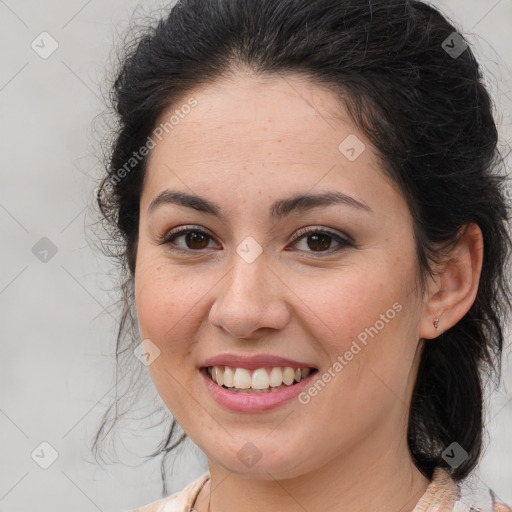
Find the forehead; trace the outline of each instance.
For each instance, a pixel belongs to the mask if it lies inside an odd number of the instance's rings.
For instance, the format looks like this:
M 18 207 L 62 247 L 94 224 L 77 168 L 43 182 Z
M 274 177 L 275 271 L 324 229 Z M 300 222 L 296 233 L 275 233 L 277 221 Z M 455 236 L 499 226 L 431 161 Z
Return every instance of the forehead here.
M 207 190 L 238 191 L 245 196 L 256 193 L 270 197 L 270 188 L 296 188 L 297 193 L 318 185 L 341 188 L 345 192 L 357 195 L 356 188 L 366 189 L 366 201 L 384 185 L 393 187 L 383 172 L 376 152 L 353 122 L 334 90 L 314 84 L 304 76 L 280 75 L 257 77 L 253 75 L 242 74 L 231 76 L 193 90 L 162 115 L 160 124 L 174 116 L 174 122 L 150 152 L 145 183 L 146 195 L 156 196 L 169 184 Z M 347 139 L 359 154 L 356 159 L 347 158 Z M 192 98 L 196 105 L 192 108 L 184 108 Z
M 350 120 L 334 91 L 314 84 L 304 76 L 276 74 L 262 77 L 249 74 L 237 74 L 217 80 L 211 84 L 200 87 L 173 104 L 171 108 L 161 116 L 160 125 L 184 107 L 192 96 L 197 103 L 188 113 L 181 116 L 170 130 L 172 137 L 167 137 L 167 143 L 178 146 L 183 141 L 199 150 L 206 145 L 217 154 L 240 147 L 246 152 L 257 157 L 272 145 L 276 151 L 302 154 L 301 148 L 297 145 L 307 144 L 309 151 L 323 152 L 330 147 L 337 151 L 339 137 L 346 129 L 357 130 Z M 178 150 L 177 157 L 186 156 Z M 340 124 L 340 118 L 346 126 Z

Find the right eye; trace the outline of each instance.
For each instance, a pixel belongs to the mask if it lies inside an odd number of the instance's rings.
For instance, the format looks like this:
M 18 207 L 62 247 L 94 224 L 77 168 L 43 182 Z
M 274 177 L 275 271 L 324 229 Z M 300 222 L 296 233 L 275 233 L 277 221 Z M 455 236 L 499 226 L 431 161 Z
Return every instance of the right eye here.
M 213 240 L 213 237 L 205 231 L 199 229 L 188 227 L 179 227 L 168 232 L 159 240 L 159 244 L 169 246 L 170 250 L 175 250 L 181 252 L 197 252 L 208 248 L 209 241 Z M 175 242 L 183 237 L 183 245 L 180 245 Z

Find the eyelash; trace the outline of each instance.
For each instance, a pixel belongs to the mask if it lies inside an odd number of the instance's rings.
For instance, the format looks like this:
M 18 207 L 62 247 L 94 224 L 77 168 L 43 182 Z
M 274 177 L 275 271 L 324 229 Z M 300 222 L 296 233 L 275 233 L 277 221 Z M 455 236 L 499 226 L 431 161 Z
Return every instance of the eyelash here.
M 353 244 L 348 238 L 344 238 L 326 229 L 314 228 L 302 228 L 296 232 L 292 239 L 292 244 L 310 235 L 321 234 L 328 236 L 341 245 L 337 248 L 332 248 L 325 251 L 304 251 L 316 255 L 322 255 L 331 254 L 342 250 L 347 247 L 353 246 Z M 183 253 L 200 252 L 205 249 L 200 249 L 196 250 L 192 249 L 183 249 L 176 246 L 173 242 L 178 238 L 189 233 L 200 233 L 207 236 L 211 239 L 214 239 L 208 232 L 195 228 L 193 230 L 191 226 L 174 229 L 166 233 L 158 240 L 159 244 L 164 245 L 171 245 L 170 250 Z

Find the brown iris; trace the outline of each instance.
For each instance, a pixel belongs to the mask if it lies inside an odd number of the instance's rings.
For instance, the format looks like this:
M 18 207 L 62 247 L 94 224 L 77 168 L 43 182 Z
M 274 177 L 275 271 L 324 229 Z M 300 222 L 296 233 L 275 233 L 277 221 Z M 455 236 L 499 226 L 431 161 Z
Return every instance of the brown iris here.
M 207 247 L 208 243 L 209 235 L 199 232 L 190 232 L 185 235 L 185 239 L 187 246 L 191 249 L 203 249 Z
M 316 251 L 324 250 L 329 248 L 331 241 L 331 236 L 324 234 L 313 234 L 308 236 L 308 246 L 311 250 Z

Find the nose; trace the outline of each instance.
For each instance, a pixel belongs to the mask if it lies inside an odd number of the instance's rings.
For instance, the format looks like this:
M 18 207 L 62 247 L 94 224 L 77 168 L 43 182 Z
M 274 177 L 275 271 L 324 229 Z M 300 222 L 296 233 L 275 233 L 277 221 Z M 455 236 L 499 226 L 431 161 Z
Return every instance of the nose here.
M 225 331 L 233 338 L 254 338 L 270 329 L 283 329 L 290 320 L 290 310 L 286 302 L 286 286 L 268 265 L 264 253 L 254 261 L 249 264 L 236 254 L 234 264 L 231 270 L 219 286 L 218 294 L 209 312 L 209 319 L 212 324 Z

